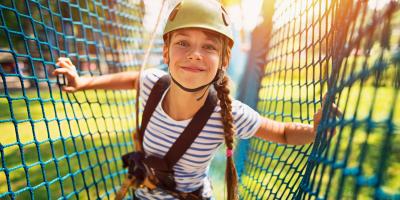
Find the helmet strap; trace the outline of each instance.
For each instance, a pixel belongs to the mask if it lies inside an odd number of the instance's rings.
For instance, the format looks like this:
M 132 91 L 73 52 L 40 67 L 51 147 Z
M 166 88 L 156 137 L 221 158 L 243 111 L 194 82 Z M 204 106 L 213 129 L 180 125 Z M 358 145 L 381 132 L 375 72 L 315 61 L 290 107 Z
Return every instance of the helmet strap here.
M 183 90 L 187 92 L 197 92 L 203 89 L 208 86 L 214 82 L 216 78 L 215 78 L 210 82 L 209 83 L 196 88 L 188 88 L 182 85 L 177 81 L 175 80 L 170 72 L 169 70 L 169 72 L 170 76 L 173 82 Z

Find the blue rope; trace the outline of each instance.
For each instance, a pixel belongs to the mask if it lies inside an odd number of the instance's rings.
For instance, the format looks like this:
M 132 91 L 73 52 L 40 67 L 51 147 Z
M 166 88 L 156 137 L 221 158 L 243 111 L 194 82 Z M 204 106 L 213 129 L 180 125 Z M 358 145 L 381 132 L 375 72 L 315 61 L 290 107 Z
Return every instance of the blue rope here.
M 323 111 L 322 121 L 317 129 L 317 138 L 313 144 L 301 146 L 276 144 L 256 138 L 239 142 L 235 156 L 240 182 L 240 195 L 242 199 L 400 199 L 399 185 L 396 180 L 400 178 L 393 170 L 400 162 L 398 155 L 399 128 L 400 48 L 400 39 L 396 31 L 398 27 L 399 4 L 393 1 L 382 8 L 374 8 L 363 1 L 275 1 L 273 13 L 264 10 L 263 16 L 270 16 L 254 30 L 244 76 L 238 90 L 238 99 L 259 111 L 261 115 L 278 121 L 312 123 L 314 114 L 320 107 Z M 134 122 L 134 91 L 83 91 L 71 94 L 62 93 L 60 88 L 65 82 L 64 77 L 53 77 L 49 72 L 56 68 L 54 61 L 61 56 L 67 56 L 73 60 L 80 75 L 96 76 L 104 74 L 137 69 L 141 65 L 144 45 L 146 41 L 143 26 L 143 2 L 100 2 L 88 0 L 73 2 L 63 0 L 44 3 L 33 1 L 20 2 L 12 0 L 0 2 L 0 74 L 1 78 L 0 107 L 0 153 L 1 157 L 0 176 L 0 185 L 0 198 L 22 199 L 71 198 L 113 198 L 120 186 L 126 172 L 122 167 L 120 156 L 133 150 L 132 134 Z M 345 115 L 338 118 L 331 118 L 332 111 L 329 106 L 321 105 L 322 96 L 327 93 L 327 104 L 335 102 Z M 152 54 L 160 56 L 162 51 L 162 41 L 158 40 Z M 333 127 L 337 130 L 334 136 L 329 136 Z
M 7 63 L 1 63 L 0 72 L 4 92 L 0 93 L 0 105 L 7 109 L 0 117 L 0 127 L 13 127 L 10 134 L 15 134 L 16 141 L 9 142 L 0 140 L 1 165 L 0 170 L 0 182 L 5 183 L 0 185 L 0 198 L 52 198 L 61 196 L 67 198 L 89 198 L 95 196 L 102 198 L 112 198 L 115 192 L 120 186 L 126 172 L 122 167 L 120 156 L 133 150 L 132 134 L 134 121 L 134 93 L 126 91 L 96 91 L 71 94 L 62 93 L 59 86 L 66 82 L 63 77 L 54 77 L 49 74 L 56 66 L 54 60 L 61 56 L 69 56 L 77 66 L 79 74 L 93 76 L 120 71 L 136 69 L 142 64 L 140 58 L 143 54 L 143 3 L 120 3 L 85 1 L 77 3 L 63 1 L 42 3 L 9 1 L 0 3 L 0 36 L 1 44 L 9 45 L 0 49 L 0 55 L 13 62 L 11 70 Z M 159 46 L 154 53 L 160 55 Z M 13 85 L 19 85 L 20 89 L 15 89 Z M 28 132 L 26 124 L 30 127 Z
M 400 41 L 398 35 L 392 35 L 392 30 L 400 25 L 391 23 L 399 12 L 399 5 L 395 2 L 388 3 L 384 8 L 374 9 L 365 2 L 354 1 L 333 1 L 328 3 L 323 1 L 283 1 L 275 1 L 275 8 L 272 19 L 265 18 L 266 23 L 259 25 L 268 30 L 268 19 L 273 22 L 271 33 L 263 33 L 265 37 L 253 37 L 252 48 L 257 49 L 257 44 L 264 43 L 269 47 L 265 55 L 250 51 L 246 75 L 248 80 L 240 85 L 258 84 L 253 80 L 260 80 L 259 85 L 250 88 L 259 88 L 257 95 L 252 94 L 247 86 L 238 97 L 248 103 L 258 99 L 257 108 L 262 115 L 280 121 L 294 121 L 311 124 L 315 112 L 321 105 L 322 96 L 327 93 L 327 105 L 334 101 L 344 113 L 344 118 L 330 118 L 331 107 L 324 106 L 322 120 L 319 126 L 316 141 L 311 145 L 296 147 L 276 144 L 258 139 L 238 143 L 237 163 L 241 182 L 241 199 L 353 199 L 357 198 L 388 199 L 396 198 L 400 192 L 394 180 L 400 178 L 388 170 L 400 164 L 400 159 L 393 155 L 398 155 L 398 150 L 392 143 L 398 140 L 397 134 L 399 125 L 396 116 L 399 78 L 395 74 L 399 73 L 398 45 L 388 41 Z M 379 99 L 383 100 L 388 108 L 385 112 L 379 111 Z M 367 90 L 371 98 L 366 105 L 364 98 Z M 332 137 L 328 136 L 332 128 L 336 128 L 336 135 Z M 382 91 L 386 91 L 387 99 L 381 99 Z M 261 67 L 263 72 L 251 74 Z M 374 45 L 379 47 L 374 49 L 374 57 L 371 52 Z M 285 158 L 296 156 L 293 160 Z M 359 142 L 361 136 L 363 141 Z

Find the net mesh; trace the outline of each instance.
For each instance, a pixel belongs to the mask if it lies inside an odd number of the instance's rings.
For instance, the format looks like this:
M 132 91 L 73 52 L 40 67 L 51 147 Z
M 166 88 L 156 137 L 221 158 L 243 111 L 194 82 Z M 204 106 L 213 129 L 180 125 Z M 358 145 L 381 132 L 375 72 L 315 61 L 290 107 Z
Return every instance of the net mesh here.
M 261 80 L 257 108 L 262 115 L 279 121 L 292 122 L 312 123 L 314 113 L 320 108 L 325 112 L 319 126 L 315 144 L 301 146 L 281 145 L 254 138 L 239 145 L 245 147 L 237 154 L 243 155 L 242 162 L 244 166 L 240 174 L 241 180 L 240 190 L 242 199 L 386 199 L 399 198 L 400 186 L 396 181 L 400 178 L 396 171 L 400 170 L 400 150 L 397 144 L 400 140 L 399 128 L 400 122 L 399 95 L 400 15 L 398 2 L 364 1 L 319 1 L 315 0 L 303 1 L 281 1 L 270 2 L 275 9 L 272 18 L 272 32 L 263 39 L 268 41 L 269 47 Z M 335 102 L 343 112 L 343 116 L 337 118 L 331 117 L 334 111 L 328 106 L 321 107 L 322 97 L 327 94 L 327 103 Z M 333 128 L 337 130 L 332 138 Z
M 134 129 L 134 117 L 135 91 L 112 91 L 96 90 L 67 93 L 61 92 L 60 87 L 66 83 L 63 76 L 55 77 L 50 74 L 56 68 L 55 62 L 58 57 L 69 57 L 76 66 L 80 76 L 95 76 L 129 70 L 138 70 L 141 64 L 147 37 L 143 27 L 144 5 L 142 1 L 23 1 L 0 1 L 0 58 L 1 62 L 0 99 L 0 150 L 1 154 L 0 175 L 0 199 L 8 197 L 22 199 L 34 198 L 43 199 L 63 197 L 68 198 L 111 198 L 122 183 L 126 171 L 122 168 L 121 155 L 133 150 L 132 133 Z M 153 53 L 159 54 L 157 47 Z
M 399 96 L 400 78 L 400 20 L 399 3 L 395 1 L 306 0 L 270 2 L 274 12 L 269 14 L 272 31 L 263 38 L 268 44 L 267 55 L 261 59 L 267 64 L 262 66 L 262 70 L 257 97 L 257 109 L 263 116 L 280 121 L 291 122 L 313 123 L 313 115 L 320 107 L 324 113 L 314 144 L 301 146 L 281 145 L 255 138 L 240 142 L 236 158 L 242 162 L 238 166 L 240 178 L 240 195 L 242 199 L 393 199 L 400 198 L 400 177 L 397 173 L 400 168 L 399 130 L 400 120 Z M 129 70 L 139 70 L 148 36 L 143 27 L 144 5 L 142 1 L 76 1 L 23 1 L 5 0 L 0 2 L 0 156 L 0 198 L 84 198 L 113 198 L 126 172 L 122 167 L 120 156 L 133 150 L 132 133 L 134 129 L 134 91 L 93 90 L 68 93 L 61 92 L 60 88 L 65 82 L 64 77 L 53 77 L 50 72 L 56 68 L 55 60 L 62 56 L 71 58 L 81 76 L 95 76 Z M 334 118 L 330 107 L 321 105 L 322 97 L 327 94 L 327 103 L 335 102 L 343 112 L 342 116 Z M 152 55 L 159 55 L 162 48 L 156 47 Z

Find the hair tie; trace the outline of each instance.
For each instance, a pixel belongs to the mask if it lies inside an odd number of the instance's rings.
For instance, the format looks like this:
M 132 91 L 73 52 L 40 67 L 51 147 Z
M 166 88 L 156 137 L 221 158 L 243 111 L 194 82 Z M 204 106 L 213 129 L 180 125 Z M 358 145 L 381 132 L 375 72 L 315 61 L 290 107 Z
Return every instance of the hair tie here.
M 227 149 L 226 152 L 226 157 L 231 157 L 233 154 L 233 150 L 231 149 Z

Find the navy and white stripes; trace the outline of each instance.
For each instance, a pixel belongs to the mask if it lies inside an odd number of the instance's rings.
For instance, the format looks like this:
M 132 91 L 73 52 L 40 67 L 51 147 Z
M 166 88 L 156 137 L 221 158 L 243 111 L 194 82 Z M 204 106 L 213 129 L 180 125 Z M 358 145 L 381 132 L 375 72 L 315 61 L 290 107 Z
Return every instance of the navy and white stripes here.
M 221 108 L 217 106 L 202 131 L 191 146 L 173 168 L 177 186 L 177 190 L 185 192 L 195 191 L 204 184 L 203 197 L 212 197 L 211 186 L 209 182 L 208 173 L 209 166 L 213 157 L 219 147 L 224 144 L 223 129 L 222 119 L 220 113 Z M 179 121 L 174 120 L 165 113 L 161 106 L 161 102 L 157 106 L 150 120 L 144 135 L 143 145 L 146 155 L 164 156 L 188 124 L 191 119 Z M 261 122 L 261 118 L 259 114 L 246 105 L 236 100 L 232 101 L 232 109 L 234 120 L 234 125 L 236 128 L 236 137 L 244 139 L 251 137 L 257 130 Z M 143 71 L 140 82 L 140 94 L 143 109 L 146 103 L 152 88 L 159 78 L 167 73 L 158 69 L 153 68 Z M 172 199 L 174 198 L 161 189 L 150 191 L 146 189 L 138 189 L 135 194 L 139 199 Z M 161 101 L 164 99 L 165 91 Z

